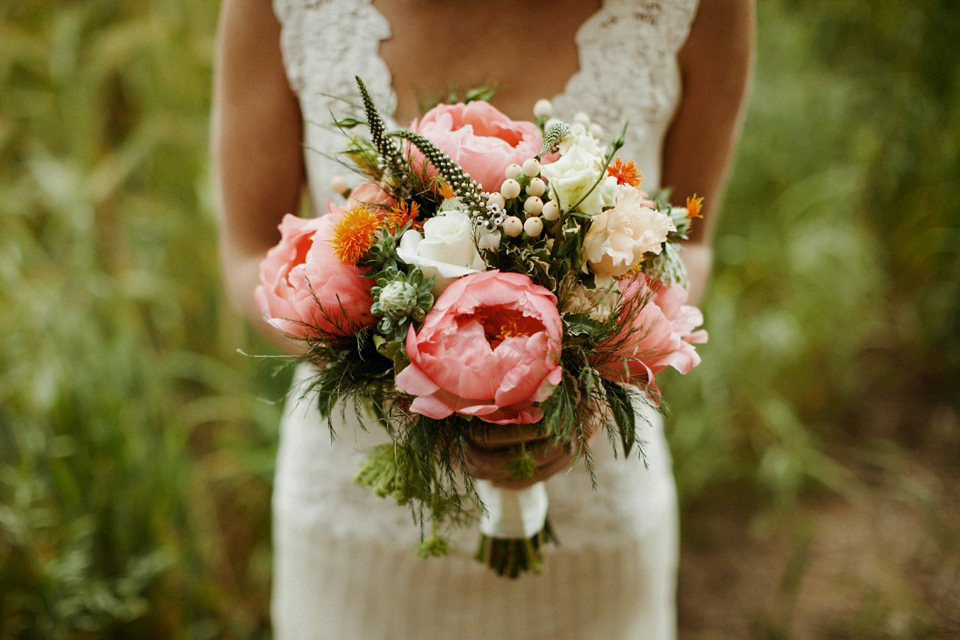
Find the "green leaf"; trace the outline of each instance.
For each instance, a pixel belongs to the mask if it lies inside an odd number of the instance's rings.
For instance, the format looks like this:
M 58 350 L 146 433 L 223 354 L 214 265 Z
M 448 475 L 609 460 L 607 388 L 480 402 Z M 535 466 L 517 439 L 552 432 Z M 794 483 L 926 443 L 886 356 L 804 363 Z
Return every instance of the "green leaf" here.
M 603 384 L 605 389 L 607 402 L 612 414 L 622 445 L 624 456 L 629 456 L 636 444 L 636 420 L 629 392 L 619 384 L 604 380 Z
M 596 329 L 596 323 L 585 314 L 577 313 L 571 313 L 567 314 L 563 314 L 563 318 L 567 335 L 576 336 L 582 335 L 587 336 L 591 335 Z

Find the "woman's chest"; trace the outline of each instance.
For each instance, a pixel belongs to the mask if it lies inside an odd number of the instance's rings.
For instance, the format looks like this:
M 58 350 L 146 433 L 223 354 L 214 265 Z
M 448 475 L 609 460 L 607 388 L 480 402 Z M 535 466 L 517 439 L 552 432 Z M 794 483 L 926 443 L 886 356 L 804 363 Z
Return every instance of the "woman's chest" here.
M 497 0 L 470 2 L 459 0 L 375 0 L 374 5 L 390 23 L 391 37 L 380 44 L 379 54 L 391 73 L 397 100 L 397 121 L 404 122 L 418 114 L 422 105 L 446 97 L 451 90 L 462 90 L 488 84 L 497 90 L 492 103 L 510 116 L 528 118 L 533 104 L 538 98 L 551 97 L 561 92 L 580 65 L 575 37 L 578 30 L 600 7 L 600 0 L 559 0 L 549 3 Z

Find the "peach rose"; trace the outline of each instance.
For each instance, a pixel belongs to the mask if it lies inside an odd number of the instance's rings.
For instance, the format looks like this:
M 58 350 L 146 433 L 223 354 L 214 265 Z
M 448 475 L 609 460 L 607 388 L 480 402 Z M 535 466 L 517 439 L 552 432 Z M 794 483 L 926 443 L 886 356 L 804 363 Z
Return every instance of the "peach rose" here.
M 374 281 L 360 277 L 360 269 L 339 261 L 334 253 L 331 241 L 334 225 L 343 211 L 328 203 L 328 215 L 307 219 L 287 214 L 280 223 L 281 241 L 270 249 L 260 265 L 260 284 L 255 291 L 255 298 L 267 323 L 292 336 L 305 337 L 316 329 L 320 333 L 336 336 L 350 336 L 360 327 L 372 326 L 376 320 L 369 310 L 373 302 L 370 292 Z
M 625 300 L 639 302 L 645 297 L 649 298 L 645 305 L 633 318 L 631 325 L 604 345 L 599 345 L 594 363 L 605 377 L 621 383 L 637 384 L 651 390 L 652 401 L 659 402 L 659 391 L 654 377 L 668 367 L 672 367 L 684 375 L 701 363 L 694 345 L 706 342 L 708 337 L 706 330 L 696 330 L 703 322 L 703 315 L 697 307 L 685 304 L 688 293 L 679 283 L 667 286 L 655 280 L 648 280 L 641 275 L 632 280 L 619 282 Z M 615 353 L 610 348 L 618 348 Z
M 439 104 L 410 125 L 412 130 L 423 135 L 434 143 L 481 185 L 484 191 L 499 191 L 507 167 L 512 163 L 520 164 L 540 151 L 543 141 L 539 128 L 532 122 L 512 120 L 486 101 L 453 104 Z M 423 158 L 415 149 L 411 151 L 414 158 Z
M 490 271 L 462 277 L 448 286 L 427 316 L 419 332 L 409 328 L 406 349 L 411 363 L 397 375 L 397 387 L 415 397 L 409 410 L 434 419 L 442 419 L 456 412 L 496 424 L 530 424 L 542 419 L 542 411 L 534 404 L 548 398 L 561 380 L 562 370 L 559 365 L 562 326 L 554 295 L 548 290 L 535 284 L 524 274 Z

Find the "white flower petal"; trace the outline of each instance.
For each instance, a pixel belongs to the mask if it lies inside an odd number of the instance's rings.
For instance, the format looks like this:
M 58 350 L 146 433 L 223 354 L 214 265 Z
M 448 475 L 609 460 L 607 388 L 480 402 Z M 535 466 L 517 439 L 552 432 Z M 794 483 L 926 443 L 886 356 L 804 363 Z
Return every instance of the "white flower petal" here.
M 424 225 L 424 235 L 412 229 L 404 233 L 398 245 L 397 255 L 403 262 L 420 267 L 426 276 L 434 278 L 433 293 L 438 296 L 448 284 L 459 277 L 487 270 L 486 266 L 476 248 L 472 221 L 461 211 L 448 211 L 428 220 Z

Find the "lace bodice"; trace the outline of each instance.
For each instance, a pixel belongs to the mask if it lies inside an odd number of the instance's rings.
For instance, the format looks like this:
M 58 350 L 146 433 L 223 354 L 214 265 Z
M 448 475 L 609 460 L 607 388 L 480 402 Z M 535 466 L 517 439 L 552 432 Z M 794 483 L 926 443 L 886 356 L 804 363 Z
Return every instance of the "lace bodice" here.
M 630 119 L 623 156 L 635 160 L 649 188 L 659 187 L 663 138 L 678 102 L 681 86 L 676 55 L 686 38 L 698 0 L 604 0 L 600 9 L 579 27 L 576 37 L 581 69 L 570 78 L 563 92 L 552 98 L 557 117 L 569 119 L 578 111 L 586 112 L 609 133 L 617 130 L 625 117 Z M 392 115 L 397 104 L 389 69 L 379 54 L 380 42 L 390 36 L 390 25 L 370 0 L 274 0 L 274 9 L 282 25 L 281 47 L 289 82 L 299 98 L 305 123 L 305 154 L 310 189 L 316 205 L 329 196 L 330 178 L 347 172 L 330 156 L 343 146 L 343 135 L 330 126 L 331 113 L 344 113 L 342 99 L 356 96 L 354 75 L 363 77 L 382 112 Z

